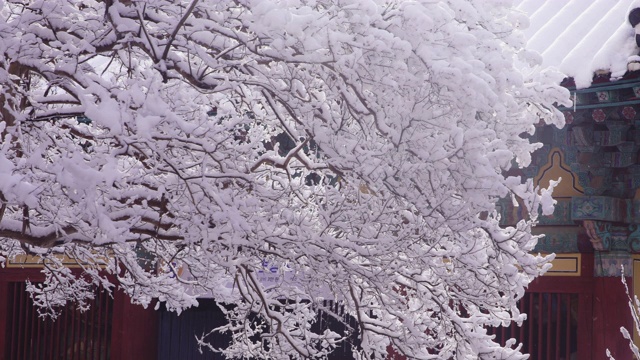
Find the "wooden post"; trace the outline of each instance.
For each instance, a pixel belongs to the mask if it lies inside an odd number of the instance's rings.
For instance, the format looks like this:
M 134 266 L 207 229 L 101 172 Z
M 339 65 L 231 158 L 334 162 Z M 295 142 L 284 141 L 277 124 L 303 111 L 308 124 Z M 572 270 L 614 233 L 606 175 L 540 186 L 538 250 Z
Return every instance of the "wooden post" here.
M 112 317 L 111 359 L 132 360 L 153 360 L 157 359 L 158 337 L 158 314 L 153 308 L 153 303 L 146 309 L 140 306 L 131 304 L 129 297 L 121 291 L 114 292 L 114 303 Z
M 578 349 L 577 358 L 587 360 L 603 358 L 607 355 L 603 352 L 601 357 L 597 352 L 595 355 L 593 350 L 589 345 L 593 344 L 593 335 L 594 321 L 592 320 L 593 296 L 591 293 L 580 293 L 578 301 L 578 330 L 577 337 Z
M 622 283 L 620 277 L 599 277 L 595 279 L 593 305 L 593 347 L 594 359 L 604 358 L 607 348 L 611 351 L 612 355 L 617 359 L 633 359 L 633 355 L 629 347 L 628 340 L 624 339 L 619 329 L 623 326 L 629 330 L 632 329 L 633 324 L 626 294 Z M 631 278 L 627 278 L 627 283 L 631 283 Z

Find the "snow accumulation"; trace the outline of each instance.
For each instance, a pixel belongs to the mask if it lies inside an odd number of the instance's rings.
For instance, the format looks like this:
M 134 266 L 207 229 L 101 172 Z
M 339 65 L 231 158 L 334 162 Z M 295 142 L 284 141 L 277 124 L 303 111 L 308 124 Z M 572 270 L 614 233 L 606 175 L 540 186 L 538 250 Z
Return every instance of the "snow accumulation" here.
M 628 21 L 628 15 L 631 9 L 640 7 L 640 0 L 515 0 L 515 7 L 530 17 L 530 26 L 523 30 L 528 40 L 527 47 L 540 53 L 543 58 L 543 65 L 556 67 L 568 76 L 573 77 L 578 88 L 590 87 L 594 72 L 611 73 L 611 79 L 621 78 L 627 70 L 627 64 L 630 57 L 636 55 L 638 51 L 635 41 L 635 31 Z

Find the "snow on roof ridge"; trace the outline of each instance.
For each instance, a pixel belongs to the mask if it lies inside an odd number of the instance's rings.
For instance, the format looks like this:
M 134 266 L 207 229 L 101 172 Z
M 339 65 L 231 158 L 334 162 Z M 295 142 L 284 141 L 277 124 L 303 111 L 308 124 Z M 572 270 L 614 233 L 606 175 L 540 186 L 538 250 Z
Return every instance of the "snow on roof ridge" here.
M 544 3 L 544 1 L 536 0 L 524 0 L 518 4 L 518 0 L 516 0 L 514 4 L 519 10 L 524 12 L 528 14 L 530 16 L 534 14 Z
M 591 68 L 597 70 L 608 70 L 611 74 L 611 79 L 618 79 L 624 76 L 627 71 L 627 61 L 630 56 L 636 54 L 638 49 L 635 42 L 634 31 L 626 21 L 620 25 L 605 44 L 605 46 L 601 47 L 595 54 L 591 62 Z
M 545 24 L 528 41 L 527 46 L 539 52 L 543 55 L 543 64 L 549 65 L 559 66 L 562 61 L 572 49 L 566 45 L 567 40 L 572 41 L 571 37 L 576 35 L 563 30 L 572 26 L 578 26 L 582 25 L 578 21 L 578 17 L 574 17 L 576 12 L 580 13 L 594 7 L 592 6 L 597 2 L 594 0 L 586 7 L 587 1 L 582 0 L 575 1 L 568 1 L 566 5 L 550 19 L 544 22 Z M 553 49 L 557 51 L 551 52 L 546 50 Z M 545 52 L 547 52 L 547 56 L 545 57 Z
M 620 28 L 620 25 L 616 26 L 614 24 L 620 24 L 631 29 L 630 25 L 626 22 L 628 11 L 628 5 L 621 0 L 615 6 L 604 12 L 602 16 L 591 28 L 581 39 L 565 57 L 560 64 L 559 69 L 564 72 L 573 77 L 577 87 L 586 87 L 590 86 L 594 73 L 604 67 L 594 66 L 593 58 L 596 53 L 603 49 L 608 49 L 607 51 L 610 55 L 614 55 L 618 49 L 611 49 L 610 44 L 612 33 L 610 33 L 612 27 L 615 30 Z M 593 9 L 598 13 L 591 13 L 593 6 L 588 9 L 589 12 L 583 12 L 576 21 L 584 23 L 591 19 L 591 16 L 599 13 L 600 8 Z M 608 6 L 609 0 L 597 0 L 597 3 L 601 3 Z M 594 47 L 594 44 L 602 44 L 598 47 Z M 608 69 L 604 69 L 610 71 L 611 64 Z
M 549 14 L 557 14 L 559 10 L 566 4 L 564 1 L 538 1 L 542 4 L 534 13 L 530 14 L 530 25 L 528 33 L 530 34 L 535 33 L 537 35 L 547 22 L 548 21 L 541 21 L 537 19 L 549 19 L 551 15 Z
M 543 65 L 557 67 L 569 77 L 573 77 L 577 87 L 590 87 L 595 71 L 602 70 L 609 72 L 614 80 L 626 75 L 628 56 L 638 54 L 638 48 L 635 42 L 634 31 L 628 22 L 629 10 L 640 6 L 640 0 L 515 0 L 515 8 L 530 16 L 530 28 L 523 31 L 529 40 L 527 44 L 528 49 L 542 53 Z

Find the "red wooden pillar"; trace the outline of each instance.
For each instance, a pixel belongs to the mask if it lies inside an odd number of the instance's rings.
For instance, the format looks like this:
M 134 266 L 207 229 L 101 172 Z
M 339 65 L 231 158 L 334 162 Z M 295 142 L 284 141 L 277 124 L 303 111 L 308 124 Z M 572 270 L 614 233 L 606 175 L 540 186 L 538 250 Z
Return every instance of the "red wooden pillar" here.
M 158 338 L 158 314 L 151 305 L 146 309 L 140 306 L 131 304 L 129 297 L 121 291 L 116 291 L 114 295 L 111 346 L 111 358 L 123 360 L 157 360 Z
M 6 334 L 8 322 L 9 300 L 9 282 L 0 280 L 0 360 L 7 360 L 6 355 L 5 349 L 9 348 L 7 343 L 6 345 L 7 334 Z
M 583 253 L 581 256 L 581 271 L 582 285 L 577 289 L 579 294 L 578 303 L 578 331 L 577 335 L 578 345 L 578 359 L 583 359 L 588 360 L 601 358 L 598 354 L 593 352 L 592 346 L 594 333 L 593 310 L 594 288 L 594 255 L 591 253 Z
M 610 350 L 613 356 L 617 359 L 633 359 L 633 355 L 630 349 L 628 340 L 624 339 L 619 329 L 624 326 L 632 333 L 633 325 L 626 293 L 620 277 L 596 277 L 594 281 L 593 318 L 593 348 L 594 359 L 602 358 L 606 357 L 606 349 Z M 625 278 L 628 284 L 632 283 L 632 278 Z
M 578 303 L 578 329 L 577 333 L 578 347 L 577 352 L 578 350 L 577 358 L 587 360 L 603 358 L 592 351 L 592 347 L 590 346 L 593 342 L 593 335 L 594 322 L 592 321 L 593 295 L 589 292 L 586 292 L 579 294 Z

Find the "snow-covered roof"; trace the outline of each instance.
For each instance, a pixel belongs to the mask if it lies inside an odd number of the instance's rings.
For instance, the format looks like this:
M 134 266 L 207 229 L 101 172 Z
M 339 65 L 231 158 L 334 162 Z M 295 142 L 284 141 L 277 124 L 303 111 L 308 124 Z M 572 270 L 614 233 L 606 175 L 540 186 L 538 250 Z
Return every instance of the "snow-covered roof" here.
M 578 88 L 590 87 L 594 73 L 602 71 L 611 73 L 611 80 L 620 78 L 626 73 L 628 58 L 638 53 L 634 29 L 627 20 L 630 10 L 640 6 L 640 0 L 515 0 L 516 8 L 530 16 L 530 25 L 524 32 L 528 39 L 527 47 L 538 52 L 543 56 L 543 64 L 558 67 L 560 71 L 573 78 Z

